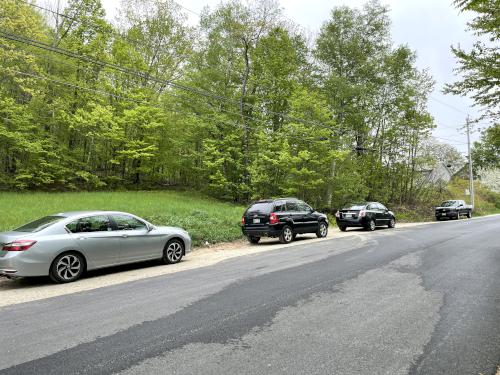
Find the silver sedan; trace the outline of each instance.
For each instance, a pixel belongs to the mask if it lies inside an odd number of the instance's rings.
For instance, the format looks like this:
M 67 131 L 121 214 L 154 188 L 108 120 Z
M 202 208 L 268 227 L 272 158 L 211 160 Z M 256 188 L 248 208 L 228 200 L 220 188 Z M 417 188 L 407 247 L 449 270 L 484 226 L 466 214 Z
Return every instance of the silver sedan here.
M 86 211 L 84 212 L 66 212 L 44 217 L 9 232 L 0 233 L 0 275 L 12 277 L 50 276 L 53 281 L 63 283 L 75 281 L 86 271 L 107 267 L 155 259 L 159 259 L 168 264 L 179 262 L 185 254 L 191 250 L 191 239 L 188 233 L 181 228 L 169 227 L 158 227 L 134 215 L 122 212 L 98 211 Z

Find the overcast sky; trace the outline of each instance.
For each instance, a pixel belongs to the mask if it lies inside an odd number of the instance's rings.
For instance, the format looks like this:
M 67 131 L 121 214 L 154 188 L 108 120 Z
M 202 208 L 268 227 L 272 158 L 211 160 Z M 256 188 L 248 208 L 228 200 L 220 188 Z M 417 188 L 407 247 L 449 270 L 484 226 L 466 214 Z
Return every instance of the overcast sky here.
M 473 118 L 479 114 L 476 109 L 472 107 L 472 101 L 466 98 L 443 95 L 441 91 L 445 83 L 454 81 L 454 75 L 453 70 L 456 65 L 454 57 L 450 51 L 450 45 L 459 44 L 466 49 L 470 48 L 474 40 L 471 33 L 466 31 L 466 23 L 471 18 L 471 14 L 461 14 L 451 4 L 452 0 L 380 0 L 385 4 L 389 5 L 392 22 L 392 36 L 394 41 L 399 44 L 408 44 L 410 48 L 417 52 L 417 63 L 420 68 L 428 68 L 436 82 L 435 90 L 429 102 L 429 109 L 438 126 L 434 133 L 436 137 L 445 138 L 462 152 L 466 152 L 466 136 L 456 130 L 465 123 L 466 112 Z M 338 5 L 360 6 L 366 1 L 360 0 L 279 0 L 286 16 L 312 33 L 317 33 L 321 26 L 329 17 L 331 9 Z M 190 23 L 195 24 L 198 20 L 198 16 L 194 13 L 199 13 L 206 5 L 213 9 L 222 0 L 178 0 L 179 5 L 193 12 L 187 12 Z M 119 5 L 119 0 L 102 0 L 109 18 L 113 18 L 116 14 L 116 9 Z M 477 139 L 479 134 L 474 134 L 471 139 Z

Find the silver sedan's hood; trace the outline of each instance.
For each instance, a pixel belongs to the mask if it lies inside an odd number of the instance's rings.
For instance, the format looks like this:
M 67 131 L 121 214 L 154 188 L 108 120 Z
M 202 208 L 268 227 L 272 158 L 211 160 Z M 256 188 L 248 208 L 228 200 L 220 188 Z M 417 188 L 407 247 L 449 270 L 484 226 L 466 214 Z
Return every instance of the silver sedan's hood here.
M 156 230 L 166 234 L 173 233 L 180 233 L 187 234 L 187 231 L 183 229 L 178 227 L 160 226 L 155 226 L 155 228 Z

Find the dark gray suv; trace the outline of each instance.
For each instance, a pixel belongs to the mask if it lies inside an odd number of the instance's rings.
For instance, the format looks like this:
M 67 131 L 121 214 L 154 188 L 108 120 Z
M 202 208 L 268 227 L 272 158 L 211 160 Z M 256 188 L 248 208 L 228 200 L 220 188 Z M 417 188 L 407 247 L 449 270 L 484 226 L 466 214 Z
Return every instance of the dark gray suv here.
M 306 203 L 295 198 L 281 198 L 272 200 L 260 200 L 252 203 L 245 211 L 242 218 L 242 229 L 243 233 L 251 243 L 258 243 L 261 237 L 278 237 L 281 243 L 289 243 L 294 240 L 297 234 L 306 233 L 314 233 L 319 237 L 326 237 L 328 233 L 328 219 L 326 215 L 316 211 Z

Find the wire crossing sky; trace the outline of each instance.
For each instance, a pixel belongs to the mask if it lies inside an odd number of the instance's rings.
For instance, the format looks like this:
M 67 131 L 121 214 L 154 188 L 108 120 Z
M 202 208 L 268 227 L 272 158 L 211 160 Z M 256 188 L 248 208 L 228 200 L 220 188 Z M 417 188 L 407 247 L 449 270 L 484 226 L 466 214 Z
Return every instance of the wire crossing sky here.
M 466 98 L 442 94 L 443 85 L 455 81 L 454 70 L 456 63 L 449 46 L 460 44 L 461 48 L 469 49 L 475 40 L 473 34 L 467 31 L 467 23 L 474 15 L 466 13 L 461 13 L 452 5 L 451 0 L 381 0 L 382 3 L 389 6 L 392 23 L 392 39 L 399 44 L 406 44 L 417 53 L 417 66 L 421 69 L 428 69 L 436 82 L 434 91 L 429 99 L 428 108 L 437 125 L 434 134 L 436 138 L 453 144 L 461 153 L 467 153 L 466 136 L 463 128 L 467 114 L 473 119 L 479 117 L 478 108 L 474 107 L 472 101 Z M 297 0 L 280 0 L 286 18 L 300 26 L 302 31 L 315 36 L 325 21 L 329 18 L 331 9 L 336 6 L 345 5 L 355 7 L 361 7 L 366 1 L 362 0 L 315 0 L 308 2 Z M 222 0 L 178 0 L 177 2 L 185 12 L 189 23 L 196 25 L 205 6 L 214 9 Z M 115 20 L 121 0 L 102 0 L 108 19 Z M 479 139 L 479 131 L 472 133 L 472 141 Z M 483 122 L 476 125 L 476 130 L 489 125 Z M 41 0 L 37 3 L 42 6 L 48 5 Z

